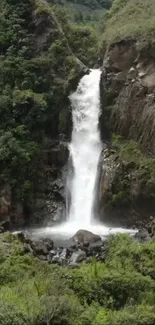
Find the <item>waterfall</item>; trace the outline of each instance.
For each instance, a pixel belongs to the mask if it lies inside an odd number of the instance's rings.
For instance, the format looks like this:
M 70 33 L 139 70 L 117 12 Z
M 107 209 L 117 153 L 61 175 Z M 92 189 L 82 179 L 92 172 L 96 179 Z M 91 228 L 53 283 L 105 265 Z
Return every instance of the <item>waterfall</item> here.
M 98 179 L 99 175 L 97 170 L 101 168 L 99 163 L 102 146 L 100 138 L 100 133 L 98 128 L 100 111 L 100 94 L 99 87 L 101 71 L 99 70 L 91 70 L 90 74 L 83 77 L 80 81 L 76 91 L 70 95 L 70 100 L 72 108 L 73 129 L 71 142 L 69 146 L 70 150 L 70 156 L 68 166 L 68 174 L 66 188 L 66 207 L 67 219 L 65 223 L 55 227 L 47 227 L 40 229 L 35 229 L 34 234 L 38 236 L 44 235 L 60 237 L 67 239 L 73 235 L 80 229 L 84 229 L 89 230 L 102 236 L 106 236 L 112 233 L 125 232 L 134 233 L 134 231 L 121 228 L 109 228 L 97 222 L 95 212 L 97 209 L 97 202 L 94 210 L 94 201 L 97 199 L 96 194 L 97 189 L 94 187 L 98 186 Z
M 102 148 L 98 126 L 100 110 L 100 97 L 99 86 L 101 71 L 99 70 L 92 70 L 89 75 L 86 75 L 81 79 L 76 91 L 70 95 L 70 100 L 72 108 L 73 129 L 72 133 L 72 137 L 70 145 L 70 154 L 72 159 L 73 169 L 73 176 L 70 182 L 70 187 L 71 199 L 68 219 L 69 223 L 76 224 L 80 227 L 89 227 L 92 222 L 94 221 L 95 217 L 93 213 L 93 206 L 95 194 L 95 186 L 97 174 L 97 168 L 100 155 Z

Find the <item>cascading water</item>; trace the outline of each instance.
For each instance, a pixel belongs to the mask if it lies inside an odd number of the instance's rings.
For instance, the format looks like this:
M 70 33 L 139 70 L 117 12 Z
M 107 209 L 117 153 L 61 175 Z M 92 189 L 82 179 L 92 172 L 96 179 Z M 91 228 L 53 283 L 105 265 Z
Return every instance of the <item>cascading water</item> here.
M 40 229 L 36 229 L 33 231 L 33 235 L 40 236 L 44 235 L 48 236 L 53 235 L 60 238 L 67 239 L 73 235 L 80 229 L 84 229 L 89 230 L 102 236 L 106 236 L 110 233 L 125 232 L 133 232 L 130 230 L 119 228 L 109 228 L 95 222 L 94 208 L 95 190 L 95 186 L 97 178 L 97 172 L 99 159 L 102 148 L 98 126 L 100 110 L 100 95 L 99 90 L 100 74 L 101 74 L 100 70 L 92 70 L 89 75 L 85 75 L 81 80 L 76 91 L 70 95 L 70 99 L 72 107 L 73 129 L 71 142 L 69 146 L 70 150 L 69 168 L 68 172 L 66 196 L 67 198 L 66 210 L 67 214 L 65 223 L 57 227 L 48 227 Z
M 81 227 L 89 228 L 94 219 L 93 210 L 93 205 L 95 193 L 95 184 L 97 173 L 97 167 L 102 147 L 100 139 L 100 135 L 98 125 L 100 110 L 100 100 L 99 85 L 101 70 L 92 70 L 89 75 L 85 75 L 81 80 L 76 91 L 70 97 L 72 108 L 73 125 L 72 138 L 70 146 L 70 151 L 74 172 L 73 177 L 70 183 L 71 201 L 70 209 L 68 219 L 68 223 Z

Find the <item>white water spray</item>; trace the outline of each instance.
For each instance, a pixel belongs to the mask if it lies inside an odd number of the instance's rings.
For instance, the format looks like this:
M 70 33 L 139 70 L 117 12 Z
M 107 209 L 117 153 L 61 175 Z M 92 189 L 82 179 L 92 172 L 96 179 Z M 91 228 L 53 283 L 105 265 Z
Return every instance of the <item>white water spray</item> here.
M 73 125 L 72 138 L 70 146 L 70 151 L 74 172 L 73 178 L 70 185 L 71 199 L 71 204 L 68 219 L 69 223 L 75 224 L 81 227 L 89 228 L 95 218 L 93 211 L 93 207 L 95 192 L 95 184 L 97 173 L 97 167 L 102 147 L 100 137 L 98 126 L 100 110 L 100 98 L 99 85 L 101 70 L 93 70 L 89 75 L 85 75 L 81 80 L 76 91 L 70 97 L 72 108 Z
M 92 70 L 89 75 L 86 75 L 81 79 L 77 89 L 70 97 L 72 108 L 73 125 L 72 138 L 70 145 L 70 154 L 72 163 L 73 173 L 69 171 L 67 185 L 70 195 L 67 195 L 70 199 L 67 205 L 69 211 L 67 217 L 67 221 L 63 224 L 57 227 L 48 227 L 39 229 L 35 229 L 34 234 L 38 236 L 46 236 L 53 235 L 68 239 L 70 237 L 76 233 L 79 229 L 85 229 L 101 235 L 102 236 L 106 236 L 112 233 L 126 232 L 133 233 L 135 231 L 119 228 L 110 228 L 100 224 L 97 224 L 93 209 L 95 194 L 95 185 L 97 177 L 97 172 L 99 159 L 102 148 L 98 126 L 100 110 L 100 94 L 99 90 L 100 74 L 101 74 L 100 70 Z

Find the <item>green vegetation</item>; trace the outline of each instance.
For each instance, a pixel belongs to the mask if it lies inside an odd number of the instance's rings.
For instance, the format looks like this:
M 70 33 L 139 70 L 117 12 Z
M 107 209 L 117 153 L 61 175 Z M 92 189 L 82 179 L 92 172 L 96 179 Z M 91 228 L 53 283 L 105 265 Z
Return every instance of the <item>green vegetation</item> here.
M 119 41 L 123 39 L 135 39 L 142 43 L 148 44 L 150 43 L 154 43 L 155 27 L 155 4 L 154 0 L 145 1 L 143 0 L 115 0 L 110 10 L 107 15 L 104 27 L 103 44 L 109 45 L 114 42 Z
M 62 6 L 61 2 L 53 1 L 46 2 L 39 0 L 2 0 L 0 16 L 0 105 L 0 189 L 10 184 L 12 204 L 22 202 L 24 207 L 32 207 L 35 195 L 40 183 L 44 180 L 45 175 L 44 156 L 46 147 L 45 143 L 47 139 L 58 140 L 61 133 L 67 137 L 68 103 L 67 97 L 71 89 L 76 86 L 78 80 L 81 76 L 83 67 L 79 60 L 92 68 L 97 61 L 98 55 L 97 45 L 98 41 L 96 33 L 90 22 L 98 20 L 96 12 L 109 9 L 112 1 L 68 1 Z M 147 243 L 139 244 L 132 238 L 126 235 L 120 235 L 110 238 L 105 245 L 105 262 L 97 262 L 95 258 L 91 264 L 84 263 L 76 269 L 62 268 L 40 260 L 29 253 L 25 254 L 25 248 L 16 235 L 7 234 L 4 236 L 0 235 L 0 325 L 138 325 L 155 325 L 155 238 Z M 118 136 L 114 136 L 110 154 L 117 166 L 117 172 L 112 183 L 112 187 L 106 195 L 106 203 L 111 204 L 115 207 L 125 207 L 134 206 L 140 200 L 155 205 L 155 170 L 154 159 L 145 155 L 134 141 L 124 141 Z M 154 42 L 155 21 L 154 17 L 155 9 L 154 1 L 130 0 L 115 0 L 111 9 L 106 16 L 104 36 L 104 43 L 108 45 L 118 40 L 129 38 L 137 39 L 140 43 L 147 42 Z M 75 9 L 74 24 L 69 20 L 66 8 L 72 8 L 71 2 Z M 80 16 L 81 7 L 90 9 Z
M 96 62 L 97 53 L 94 45 L 98 43 L 96 37 L 91 29 L 87 28 L 73 27 L 68 23 L 68 19 L 63 8 L 55 5 L 50 6 L 49 4 L 40 0 L 24 0 L 22 1 L 6 0 L 1 1 L 0 23 L 0 87 L 0 111 L 1 115 L 0 126 L 0 171 L 1 177 L 0 184 L 0 188 L 9 183 L 12 193 L 12 203 L 21 202 L 27 207 L 32 206 L 38 183 L 44 180 L 45 174 L 43 163 L 43 159 L 44 143 L 46 138 L 56 139 L 62 131 L 67 135 L 69 131 L 65 128 L 68 115 L 64 114 L 66 120 L 62 121 L 63 111 L 68 111 L 68 102 L 67 97 L 71 87 L 76 86 L 79 78 L 82 72 L 82 66 L 76 58 L 91 66 Z M 60 129 L 63 124 L 63 130 Z
M 155 167 L 154 158 L 144 154 L 137 143 L 133 141 L 127 141 L 123 140 L 120 136 L 113 135 L 112 150 L 112 158 L 115 162 L 119 164 L 117 171 L 113 180 L 112 187 L 105 195 L 105 202 L 114 206 L 127 206 L 136 205 L 139 199 L 141 203 L 145 201 L 149 204 L 154 206 L 155 202 Z
M 76 4 L 84 5 L 88 7 L 93 9 L 100 8 L 104 8 L 109 9 L 112 3 L 112 0 L 66 0 L 69 2 Z
M 92 68 L 97 61 L 98 57 L 98 40 L 97 35 L 93 27 L 84 24 L 83 26 L 72 24 L 69 19 L 69 15 L 65 7 L 58 6 L 54 6 L 53 8 L 56 16 L 59 22 L 60 22 L 64 32 L 67 37 L 68 43 L 72 51 L 81 62 L 86 65 Z
M 107 11 L 111 7 L 113 0 L 61 0 L 63 1 L 59 1 L 59 4 L 64 6 L 66 10 L 69 14 L 69 19 L 75 24 L 86 25 L 90 25 L 94 27 L 96 29 L 97 26 L 99 21 L 104 19 L 104 16 Z M 49 2 L 53 2 L 53 0 L 49 0 Z
M 0 275 L 0 325 L 41 325 L 45 324 L 52 325 L 109 325 L 113 324 L 122 325 L 129 325 L 133 324 L 140 325 L 154 325 L 155 319 L 154 313 L 155 293 L 155 286 L 154 282 L 155 270 L 154 260 L 155 256 L 155 244 L 154 240 L 144 244 L 138 244 L 132 238 L 127 235 L 118 235 L 108 240 L 104 263 L 93 262 L 92 264 L 82 264 L 79 269 L 72 270 L 54 266 L 37 259 L 29 254 L 25 255 L 22 244 L 15 238 L 11 236 L 0 237 L 1 244 L 0 255 L 1 266 Z

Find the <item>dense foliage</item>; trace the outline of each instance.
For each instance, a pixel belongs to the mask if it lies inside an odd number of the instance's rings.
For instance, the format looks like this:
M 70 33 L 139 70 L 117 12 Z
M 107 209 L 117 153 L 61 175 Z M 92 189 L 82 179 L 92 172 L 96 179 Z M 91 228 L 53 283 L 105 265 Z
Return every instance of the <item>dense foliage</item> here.
M 97 29 L 100 20 L 102 20 L 103 22 L 104 16 L 107 11 L 111 7 L 113 0 L 67 0 L 62 0 L 58 2 L 65 7 L 69 15 L 69 19 L 75 24 L 85 25 L 89 25 L 93 26 L 93 28 Z M 48 0 L 50 2 L 54 0 Z
M 31 325 L 41 325 L 45 324 L 56 325 L 112 325 L 110 324 L 119 325 L 154 325 L 155 319 L 154 309 L 155 297 L 155 267 L 154 263 L 155 253 L 155 243 L 153 239 L 150 243 L 139 244 L 130 237 L 126 235 L 120 235 L 110 238 L 107 244 L 107 250 L 104 263 L 98 263 L 94 260 L 91 264 L 82 264 L 79 269 L 72 270 L 50 265 L 35 258 L 28 254 L 24 256 L 22 244 L 11 236 L 6 235 L 0 238 L 1 243 L 0 256 L 1 265 L 0 276 L 0 325 Z
M 155 12 L 155 4 L 154 0 L 145 1 L 143 0 L 115 0 L 110 10 L 107 14 L 107 18 L 104 25 L 104 43 L 109 44 L 115 41 L 119 41 L 121 39 L 126 39 L 128 38 L 133 39 L 137 39 L 141 43 L 146 43 L 146 44 L 154 42 L 155 22 L 154 18 Z
M 146 205 L 150 208 L 154 206 L 155 200 L 154 182 L 155 168 L 154 158 L 149 156 L 141 151 L 139 144 L 131 140 L 125 141 L 121 136 L 113 134 L 112 139 L 111 152 L 108 153 L 115 162 L 117 166 L 117 171 L 115 176 L 110 190 L 106 194 L 104 200 L 104 205 L 111 205 L 116 208 L 125 207 L 132 207 L 134 209 L 139 202 L 141 206 Z
M 63 111 L 68 105 L 67 97 L 72 83 L 77 82 L 81 67 L 76 57 L 87 64 L 93 64 L 96 59 L 96 48 L 92 49 L 92 43 L 95 44 L 96 39 L 90 29 L 73 28 L 68 23 L 67 17 L 63 9 L 56 6 L 51 6 L 46 3 L 39 0 L 2 0 L 1 4 L 0 21 L 0 107 L 1 116 L 0 123 L 0 189 L 7 183 L 11 186 L 13 203 L 15 201 L 24 202 L 24 205 L 31 205 L 38 183 L 44 175 L 43 163 L 42 159 L 44 147 L 44 143 L 47 137 L 54 139 L 63 131 L 67 135 L 66 125 L 63 116 Z M 82 47 L 79 46 L 82 37 Z M 86 51 L 88 51 L 88 55 L 86 58 Z

